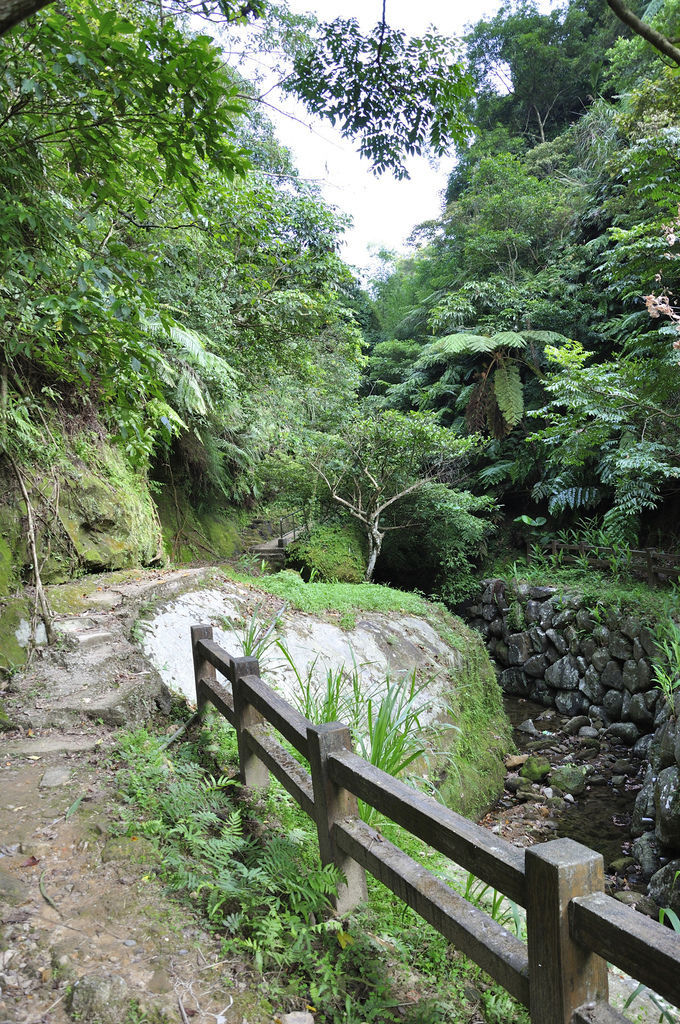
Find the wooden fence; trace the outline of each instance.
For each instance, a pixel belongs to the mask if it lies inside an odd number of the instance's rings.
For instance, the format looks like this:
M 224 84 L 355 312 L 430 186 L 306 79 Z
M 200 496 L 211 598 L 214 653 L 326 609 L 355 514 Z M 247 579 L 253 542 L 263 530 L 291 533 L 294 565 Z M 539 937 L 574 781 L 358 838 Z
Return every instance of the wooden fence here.
M 680 555 L 651 548 L 641 549 L 616 549 L 609 547 L 588 545 L 584 543 L 569 543 L 552 540 L 551 545 L 551 555 L 565 565 L 586 564 L 590 567 L 611 570 L 616 567 L 646 578 L 649 586 L 653 587 L 657 581 L 665 582 L 670 579 L 680 579 Z M 531 561 L 532 554 L 531 545 L 527 544 L 527 563 Z
M 627 1020 L 609 1005 L 607 960 L 680 1007 L 680 936 L 604 894 L 603 856 L 566 837 L 522 850 L 378 769 L 353 752 L 349 729 L 341 723 L 314 725 L 261 680 L 257 659 L 232 657 L 213 641 L 209 625 L 191 628 L 198 714 L 210 703 L 236 728 L 242 783 L 253 788 L 267 787 L 271 773 L 315 822 L 322 863 L 336 863 L 346 879 L 337 896 L 336 912 L 344 914 L 366 898 L 365 870 L 371 873 L 529 1009 L 532 1024 L 614 1024 Z M 358 818 L 358 798 L 526 909 L 527 945 Z M 271 726 L 308 761 L 310 773 L 274 737 Z M 226 679 L 227 685 L 217 681 L 217 671 Z

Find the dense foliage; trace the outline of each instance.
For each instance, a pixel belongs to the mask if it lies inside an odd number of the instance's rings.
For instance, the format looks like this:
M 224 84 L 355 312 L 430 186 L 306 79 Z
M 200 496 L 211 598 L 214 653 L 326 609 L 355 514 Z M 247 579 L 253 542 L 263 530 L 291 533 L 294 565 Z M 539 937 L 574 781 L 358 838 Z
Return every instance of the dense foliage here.
M 594 0 L 576 0 L 546 15 L 530 0 L 509 4 L 469 29 L 463 48 L 431 31 L 413 40 L 383 21 L 365 35 L 351 19 L 322 25 L 263 4 L 177 2 L 163 9 L 135 0 L 114 12 L 89 0 L 45 7 L 44 11 L 0 38 L 0 458 L 25 464 L 69 459 L 74 437 L 113 439 L 134 471 L 170 493 L 179 517 L 182 504 L 293 507 L 352 516 L 366 533 L 368 571 L 457 601 L 470 583 L 470 557 L 484 551 L 492 515 L 545 517 L 545 535 L 588 514 L 616 541 L 669 542 L 677 519 L 677 381 L 680 202 L 680 72 Z M 197 13 L 207 24 L 258 21 L 262 47 L 285 49 L 285 86 L 352 137 L 376 170 L 403 174 L 408 153 L 457 151 L 441 217 L 418 228 L 411 257 L 390 258 L 366 297 L 338 256 L 344 221 L 297 172 L 257 104 L 256 88 L 226 63 L 214 36 L 195 30 Z M 645 15 L 670 41 L 678 34 L 680 2 L 666 0 Z
M 302 180 L 260 116 L 247 110 L 250 88 L 226 67 L 211 36 L 186 33 L 179 22 L 141 5 L 128 9 L 128 19 L 84 3 L 48 10 L 0 41 L 0 153 L 1 320 L 0 345 L 2 447 L 40 459 L 44 454 L 49 420 L 68 418 L 68 429 L 106 430 L 119 440 L 132 464 L 179 471 L 194 496 L 218 491 L 232 498 L 249 494 L 251 470 L 258 452 L 267 447 L 276 417 L 272 382 L 285 374 L 289 404 L 304 391 L 351 389 L 359 336 L 344 300 L 352 279 L 336 254 L 342 222 Z
M 638 36 L 631 37 L 603 4 L 578 0 L 544 15 L 531 1 L 506 5 L 491 19 L 474 25 L 467 37 L 468 59 L 478 92 L 469 112 L 477 133 L 449 179 L 442 216 L 417 231 L 420 247 L 401 261 L 385 254 L 385 268 L 372 288 L 382 331 L 370 354 L 366 388 L 382 408 L 432 410 L 462 436 L 481 430 L 490 439 L 477 468 L 477 483 L 493 490 L 511 512 L 548 517 L 544 535 L 586 516 L 602 524 L 611 539 L 665 545 L 676 539 L 680 467 L 676 298 L 680 277 L 677 216 L 680 206 L 680 68 L 669 66 Z M 670 1 L 648 8 L 647 19 L 671 40 L 678 35 L 680 4 Z

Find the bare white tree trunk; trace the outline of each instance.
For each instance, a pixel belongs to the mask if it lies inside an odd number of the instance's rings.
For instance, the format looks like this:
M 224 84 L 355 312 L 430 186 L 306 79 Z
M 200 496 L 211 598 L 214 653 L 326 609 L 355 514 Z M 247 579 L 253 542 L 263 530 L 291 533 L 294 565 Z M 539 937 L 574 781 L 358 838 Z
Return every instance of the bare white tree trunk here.
M 377 560 L 381 550 L 384 534 L 379 531 L 378 526 L 378 518 L 376 517 L 369 522 L 367 532 L 369 548 L 369 556 L 364 578 L 366 582 L 371 582 Z

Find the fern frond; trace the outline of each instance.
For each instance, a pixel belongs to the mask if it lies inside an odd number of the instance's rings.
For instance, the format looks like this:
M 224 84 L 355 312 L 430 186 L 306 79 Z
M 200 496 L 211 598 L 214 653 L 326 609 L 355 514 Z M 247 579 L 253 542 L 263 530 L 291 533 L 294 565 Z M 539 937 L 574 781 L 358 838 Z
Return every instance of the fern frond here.
M 442 337 L 426 346 L 415 365 L 415 369 L 426 369 L 441 363 L 447 363 L 453 356 L 468 354 L 485 354 L 494 351 L 496 346 L 492 339 L 484 336 L 467 333 L 459 333 Z
M 516 363 L 504 361 L 499 363 L 494 373 L 493 386 L 497 403 L 508 427 L 512 428 L 520 422 L 524 413 L 524 402 L 523 389 L 519 369 Z
M 494 334 L 490 340 L 493 344 L 493 349 L 501 348 L 520 349 L 525 348 L 527 343 L 526 337 L 522 334 L 511 331 L 505 331 Z
M 514 465 L 513 461 L 501 461 L 490 465 L 480 470 L 477 475 L 478 479 L 484 484 L 493 486 L 503 480 L 511 477 L 511 472 Z
M 527 330 L 522 332 L 522 337 L 528 342 L 534 342 L 542 345 L 563 346 L 569 340 L 564 335 L 551 331 Z

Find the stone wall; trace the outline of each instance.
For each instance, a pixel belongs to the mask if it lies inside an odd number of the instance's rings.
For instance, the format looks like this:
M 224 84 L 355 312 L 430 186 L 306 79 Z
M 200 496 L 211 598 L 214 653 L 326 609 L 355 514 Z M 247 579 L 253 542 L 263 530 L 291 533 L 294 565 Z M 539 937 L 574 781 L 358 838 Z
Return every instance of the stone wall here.
M 660 904 L 680 911 L 680 877 L 674 885 L 676 872 L 680 872 L 680 728 L 676 722 L 680 711 L 680 692 L 673 710 L 655 684 L 652 663 L 655 653 L 653 624 L 637 614 L 602 605 L 589 606 L 583 596 L 550 587 L 492 579 L 483 581 L 479 598 L 464 609 L 468 622 L 482 634 L 498 669 L 500 686 L 508 694 L 527 697 L 569 716 L 586 715 L 601 738 L 628 746 L 632 755 L 647 763 L 644 784 L 637 797 L 631 828 L 635 855 L 650 886 L 650 895 Z

